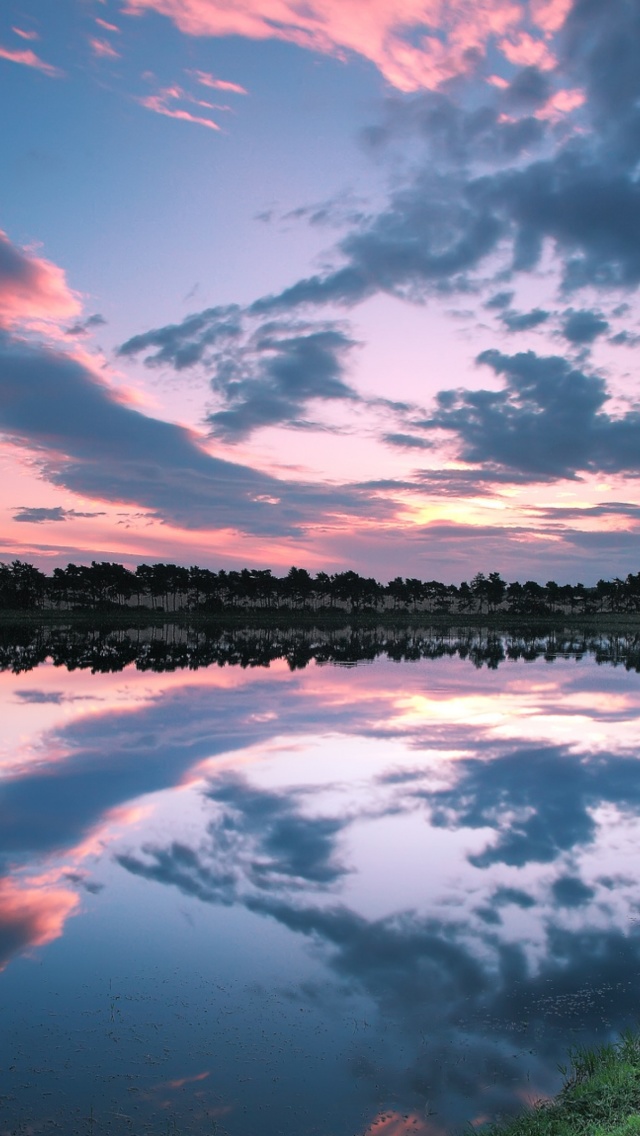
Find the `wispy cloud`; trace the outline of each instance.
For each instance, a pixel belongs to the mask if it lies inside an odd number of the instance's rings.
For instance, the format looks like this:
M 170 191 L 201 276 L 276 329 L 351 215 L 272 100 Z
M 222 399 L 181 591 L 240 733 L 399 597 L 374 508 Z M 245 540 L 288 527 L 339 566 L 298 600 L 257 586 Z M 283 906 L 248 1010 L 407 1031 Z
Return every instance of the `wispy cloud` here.
M 51 507 L 29 507 L 21 506 L 13 516 L 13 520 L 18 522 L 39 524 L 51 522 L 63 522 L 70 519 L 83 518 L 93 518 L 106 515 L 104 512 L 79 512 L 73 509 L 65 509 L 61 506 Z
M 104 30 L 114 33 L 120 34 L 121 29 L 116 25 L 100 18 L 96 17 L 95 22 L 98 26 Z
M 100 58 L 110 58 L 115 59 L 120 58 L 120 54 L 106 39 L 94 37 L 89 37 L 88 42 L 91 50 L 94 55 Z
M 187 72 L 194 77 L 201 85 L 211 89 L 244 95 L 248 95 L 247 89 L 240 85 L 235 83 L 217 78 L 210 73 L 198 70 L 192 70 Z
M 2 59 L 37 70 L 51 78 L 59 78 L 63 76 L 64 72 L 57 67 L 44 61 L 30 49 L 11 49 L 0 45 L 0 59 Z
M 229 108 L 196 99 L 177 86 L 173 86 L 163 89 L 155 95 L 142 97 L 138 100 L 142 106 L 156 113 L 170 118 L 195 124 L 217 132 L 221 130 L 220 125 L 211 118 L 194 114 L 190 111 L 172 104 L 182 101 L 210 110 L 228 110 Z
M 14 25 L 11 30 L 19 37 L 28 41 L 34 41 L 40 39 L 37 31 L 20 28 Z

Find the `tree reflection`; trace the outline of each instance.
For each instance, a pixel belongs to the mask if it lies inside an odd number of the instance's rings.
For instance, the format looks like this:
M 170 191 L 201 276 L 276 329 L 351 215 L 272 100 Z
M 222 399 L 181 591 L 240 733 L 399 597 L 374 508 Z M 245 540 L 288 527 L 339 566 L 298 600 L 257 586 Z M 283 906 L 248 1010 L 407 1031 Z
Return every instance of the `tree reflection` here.
M 305 669 L 310 663 L 353 666 L 385 657 L 397 662 L 458 657 L 480 668 L 496 669 L 508 660 L 532 661 L 543 658 L 550 663 L 557 659 L 591 657 L 598 663 L 624 667 L 628 670 L 640 671 L 640 632 L 578 629 L 537 630 L 530 626 L 499 631 L 473 627 L 344 627 L 329 629 L 290 627 L 277 628 L 208 626 L 198 627 L 164 622 L 161 626 L 126 629 L 105 624 L 96 628 L 62 627 L 46 624 L 31 626 L 5 626 L 0 628 L 0 669 L 18 673 L 29 671 L 48 660 L 71 671 L 85 668 L 95 673 L 118 672 L 133 664 L 140 671 L 166 672 L 184 669 L 194 670 L 211 666 L 267 667 L 275 661 L 285 660 L 291 670 Z

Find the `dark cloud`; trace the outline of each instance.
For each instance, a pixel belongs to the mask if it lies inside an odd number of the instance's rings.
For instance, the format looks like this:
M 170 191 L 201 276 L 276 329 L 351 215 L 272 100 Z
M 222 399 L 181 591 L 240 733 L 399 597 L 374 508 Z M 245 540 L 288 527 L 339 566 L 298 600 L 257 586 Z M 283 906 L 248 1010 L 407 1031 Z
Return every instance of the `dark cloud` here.
M 513 298 L 514 293 L 509 291 L 501 291 L 492 296 L 484 305 L 488 310 L 508 308 Z
M 576 0 L 569 13 L 563 32 L 562 66 L 566 73 L 587 92 L 589 109 L 595 130 L 603 142 L 610 164 L 630 168 L 637 159 L 640 146 L 640 78 L 637 65 L 637 53 L 640 40 L 640 13 L 636 4 L 627 0 L 612 0 L 604 6 L 593 0 Z
M 389 433 L 383 435 L 382 440 L 388 444 L 398 448 L 413 449 L 429 449 L 433 448 L 433 443 L 425 437 L 412 434 L 402 433 Z
M 315 327 L 303 324 L 273 322 L 262 325 L 239 352 L 216 359 L 212 388 L 223 396 L 227 408 L 209 414 L 207 420 L 216 434 L 232 441 L 245 437 L 257 428 L 276 424 L 293 426 L 305 424 L 303 416 L 309 402 L 316 400 L 358 400 L 358 395 L 342 379 L 346 355 L 355 343 L 337 326 Z
M 534 66 L 527 66 L 518 71 L 503 94 L 503 99 L 507 106 L 518 109 L 534 110 L 543 105 L 548 101 L 552 93 L 552 85 L 549 76 Z
M 220 459 L 206 452 L 187 429 L 148 416 L 122 402 L 79 362 L 72 357 L 3 336 L 0 342 L 0 427 L 7 436 L 32 447 L 39 457 L 44 476 L 54 484 L 95 499 L 130 504 L 150 510 L 154 517 L 188 528 L 229 527 L 255 533 L 290 535 L 328 513 L 380 514 L 389 510 L 385 503 L 356 490 L 282 481 L 249 467 Z
M 380 291 L 412 299 L 422 298 L 429 290 L 449 289 L 456 284 L 461 285 L 467 276 L 496 246 L 505 233 L 505 225 L 486 195 L 466 192 L 452 175 L 438 175 L 429 167 L 392 196 L 387 208 L 351 230 L 339 243 L 337 251 L 344 263 L 333 271 L 301 280 L 278 295 L 264 297 L 251 304 L 250 313 L 259 316 L 291 311 L 303 305 L 335 304 L 352 307 Z
M 640 335 L 630 332 L 627 330 L 622 330 L 622 331 L 609 338 L 608 342 L 616 346 L 628 346 L 632 347 L 637 345 L 640 341 Z
M 487 462 L 534 475 L 573 477 L 581 470 L 636 471 L 640 466 L 640 413 L 631 410 L 616 419 L 602 410 L 608 396 L 604 382 L 599 376 L 586 374 L 559 356 L 540 357 L 531 351 L 510 356 L 491 350 L 482 353 L 477 360 L 490 366 L 497 375 L 504 376 L 504 388 L 500 391 L 459 389 L 439 392 L 435 414 L 423 424 L 428 429 L 436 427 L 453 433 L 458 438 L 460 458 L 478 464 Z
M 206 419 L 215 434 L 229 441 L 237 441 L 259 428 L 272 425 L 299 426 L 308 424 L 305 415 L 308 404 L 317 400 L 357 400 L 357 394 L 343 379 L 347 354 L 355 344 L 340 324 L 330 322 L 311 324 L 293 320 L 270 321 L 257 325 L 236 307 L 227 309 L 214 308 L 188 318 L 178 325 L 172 325 L 134 337 L 119 349 L 119 355 L 130 356 L 149 351 L 145 361 L 148 366 L 170 365 L 179 371 L 200 364 L 206 368 L 214 394 L 222 401 L 222 408 L 211 412 Z
M 609 328 L 609 323 L 599 312 L 588 310 L 573 311 L 569 310 L 566 315 L 562 328 L 562 333 L 565 338 L 576 345 L 583 345 L 592 343 L 597 337 L 605 333 Z
M 80 337 L 86 335 L 95 328 L 107 325 L 106 319 L 101 314 L 96 313 L 83 320 L 78 321 L 66 329 L 65 334 L 70 337 Z
M 60 522 L 70 519 L 81 518 L 92 518 L 105 515 L 105 512 L 81 512 L 71 509 L 69 510 L 59 507 L 20 507 L 17 513 L 13 514 L 13 520 L 18 522 L 31 523 Z
M 336 883 L 346 871 L 336 860 L 336 839 L 350 821 L 344 819 L 315 817 L 302 813 L 295 793 L 269 791 L 250 785 L 246 779 L 233 774 L 224 774 L 217 778 L 204 796 L 216 804 L 216 816 L 207 826 L 207 835 L 198 852 L 181 842 L 173 842 L 166 849 L 152 844 L 143 847 L 144 859 L 130 852 L 116 857 L 121 866 L 139 877 L 177 887 L 183 894 L 196 897 L 206 902 L 229 904 L 238 901 L 254 888 L 259 893 L 309 886 L 322 888 Z
M 555 902 L 560 906 L 572 908 L 584 906 L 595 896 L 595 890 L 584 883 L 579 877 L 571 876 L 562 876 L 555 880 L 551 889 Z
M 202 859 L 193 849 L 181 842 L 173 841 L 166 849 L 145 845 L 142 852 L 149 858 L 144 860 L 130 853 L 117 854 L 116 860 L 122 867 L 134 875 L 154 882 L 174 885 L 183 894 L 211 903 L 233 904 L 237 899 L 237 873 L 224 868 L 220 869 Z
M 490 759 L 464 759 L 457 763 L 458 775 L 452 788 L 415 790 L 415 797 L 428 803 L 432 824 L 454 829 L 492 827 L 496 833 L 496 840 L 480 852 L 469 856 L 470 862 L 481 869 L 499 863 L 520 867 L 530 863 L 551 863 L 567 852 L 591 844 L 596 834 L 595 808 L 606 801 L 636 815 L 640 810 L 640 790 L 635 771 L 635 759 L 613 755 L 589 760 L 560 747 L 550 746 L 531 750 L 522 749 Z
M 347 871 L 336 859 L 336 838 L 348 822 L 342 819 L 309 816 L 302 811 L 296 793 L 279 793 L 251 786 L 244 778 L 234 774 L 227 774 L 217 778 L 205 795 L 222 807 L 222 816 L 209 828 L 216 841 L 223 835 L 227 841 L 232 831 L 237 841 L 245 846 L 242 856 L 252 883 L 262 889 L 302 883 L 324 886 L 335 882 Z
M 550 312 L 540 309 L 534 309 L 530 311 L 522 313 L 511 310 L 503 312 L 500 319 L 509 332 L 516 332 L 530 330 L 549 320 Z
M 496 889 L 492 896 L 492 901 L 495 906 L 503 906 L 514 905 L 524 909 L 527 909 L 535 906 L 535 900 L 529 893 L 517 888 L 503 886 Z
M 555 506 L 532 506 L 530 510 L 538 516 L 551 520 L 576 520 L 612 516 L 622 516 L 640 520 L 640 506 L 631 502 L 603 502 L 598 505 L 585 507 Z
M 242 311 L 237 305 L 210 308 L 185 318 L 181 323 L 167 326 L 134 336 L 119 347 L 117 354 L 122 357 L 129 357 L 148 352 L 145 362 L 148 367 L 171 366 L 178 371 L 192 367 L 206 359 L 210 350 L 221 341 L 228 342 L 239 337 L 242 331 Z
M 15 692 L 16 697 L 22 702 L 32 704 L 54 704 L 58 705 L 65 701 L 65 695 L 61 692 L 48 692 L 35 689 L 29 690 L 19 690 Z

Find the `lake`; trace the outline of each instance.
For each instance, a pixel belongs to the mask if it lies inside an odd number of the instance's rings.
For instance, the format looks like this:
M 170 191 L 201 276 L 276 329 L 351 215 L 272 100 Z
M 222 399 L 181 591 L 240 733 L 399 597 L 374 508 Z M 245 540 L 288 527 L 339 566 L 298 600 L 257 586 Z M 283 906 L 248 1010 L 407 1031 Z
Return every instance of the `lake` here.
M 214 636 L 172 627 L 127 633 L 25 629 L 1 636 L 0 997 L 4 1051 L 0 1063 L 0 1133 L 170 1133 L 257 1136 L 442 1135 L 514 1110 L 558 1090 L 567 1047 L 604 1041 L 640 1020 L 640 688 L 638 636 L 578 632 L 489 634 L 480 630 L 332 632 L 227 631 Z

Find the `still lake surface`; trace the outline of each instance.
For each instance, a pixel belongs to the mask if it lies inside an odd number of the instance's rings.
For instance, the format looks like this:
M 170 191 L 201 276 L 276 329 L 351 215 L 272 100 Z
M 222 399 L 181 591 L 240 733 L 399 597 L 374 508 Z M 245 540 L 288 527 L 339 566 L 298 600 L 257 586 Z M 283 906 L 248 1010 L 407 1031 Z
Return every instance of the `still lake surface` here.
M 239 634 L 213 641 L 167 629 L 146 634 L 5 636 L 1 645 L 0 972 L 0 1133 L 184 1133 L 241 1136 L 443 1135 L 557 1092 L 568 1045 L 599 1042 L 640 1023 L 640 680 L 636 639 L 523 638 L 465 633 L 310 637 Z

